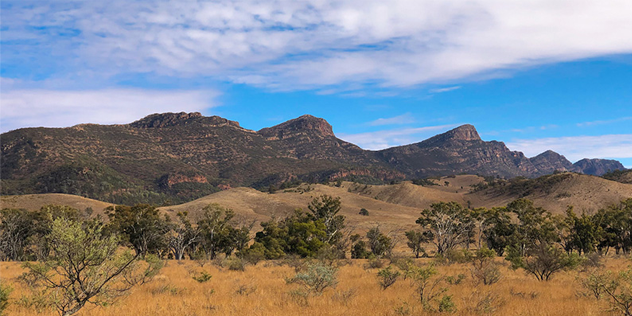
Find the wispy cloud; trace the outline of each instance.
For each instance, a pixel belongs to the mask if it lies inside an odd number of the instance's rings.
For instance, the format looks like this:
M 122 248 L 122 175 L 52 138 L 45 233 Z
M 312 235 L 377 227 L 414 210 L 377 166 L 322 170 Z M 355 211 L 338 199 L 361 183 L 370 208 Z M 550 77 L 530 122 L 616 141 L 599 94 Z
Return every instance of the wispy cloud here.
M 555 129 L 559 128 L 559 126 L 554 124 L 547 124 L 549 125 L 536 126 L 528 126 L 530 127 L 512 129 L 510 130 L 511 132 L 522 133 L 529 133 L 534 132 L 539 130 L 541 131 Z
M 431 126 L 414 128 L 396 129 L 354 134 L 338 134 L 337 136 L 344 140 L 355 144 L 365 149 L 374 150 L 378 150 L 390 147 L 415 143 L 435 135 L 436 134 L 457 126 L 457 124 L 448 124 L 450 125 Z
M 430 92 L 433 93 L 442 93 L 451 91 L 456 90 L 461 88 L 461 86 L 453 86 L 451 87 L 439 88 L 435 89 L 431 89 Z
M 632 158 L 632 134 L 611 134 L 613 135 L 563 137 L 551 138 L 529 139 L 515 139 L 507 143 L 507 146 L 513 150 L 519 150 L 531 157 L 550 149 L 564 155 L 571 161 L 576 161 L 585 158 Z
M 622 118 L 618 118 L 609 120 L 599 120 L 587 122 L 577 123 L 578 128 L 579 127 L 588 127 L 598 125 L 609 124 L 632 120 L 632 117 L 620 117 Z
M 216 91 L 160 91 L 136 89 L 113 89 L 74 91 L 42 90 L 31 89 L 27 90 L 10 90 L 2 92 L 2 115 L 0 119 L 0 131 L 4 132 L 26 126 L 63 127 L 75 125 L 81 123 L 94 123 L 109 124 L 131 122 L 149 114 L 160 112 L 202 111 L 217 105 L 214 99 L 220 94 Z
M 632 52 L 629 31 L 632 27 L 632 2 L 627 0 L 579 1 L 570 6 L 565 1 L 425 0 L 392 0 L 387 5 L 381 0 L 292 1 L 227 0 L 210 2 L 169 0 L 129 1 L 121 0 L 99 1 L 63 0 L 45 2 L 34 0 L 5 0 L 2 12 L 3 65 L 30 65 L 38 75 L 47 76 L 50 72 L 81 73 L 97 73 L 106 76 L 134 73 L 148 73 L 171 76 L 202 76 L 276 89 L 326 89 L 331 86 L 364 83 L 388 87 L 404 87 L 431 82 L 438 83 L 474 76 L 492 76 L 500 70 L 516 69 L 537 64 Z
M 413 123 L 416 121 L 415 120 L 411 113 L 406 113 L 401 115 L 389 118 L 380 118 L 376 120 L 372 121 L 366 124 L 372 126 L 395 125 L 400 125 Z

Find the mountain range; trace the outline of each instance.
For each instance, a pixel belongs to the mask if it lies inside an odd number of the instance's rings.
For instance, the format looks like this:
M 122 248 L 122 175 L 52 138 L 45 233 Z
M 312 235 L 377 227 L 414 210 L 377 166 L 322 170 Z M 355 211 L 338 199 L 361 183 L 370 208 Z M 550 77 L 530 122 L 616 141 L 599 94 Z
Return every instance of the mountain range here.
M 400 180 L 459 174 L 474 174 L 507 178 L 518 177 L 536 177 L 558 171 L 570 171 L 598 176 L 608 171 L 625 169 L 618 160 L 584 159 L 573 164 L 560 154 L 548 151 L 529 159 L 521 152 L 509 150 L 502 142 L 482 140 L 473 125 L 464 125 L 418 143 L 375 151 L 366 150 L 336 137 L 330 124 L 323 119 L 307 115 L 258 131 L 244 129 L 238 123 L 217 116 L 205 117 L 199 113 L 155 113 L 130 124 L 112 125 L 83 124 L 65 128 L 24 128 L 0 134 L 2 143 L 0 173 L 2 195 L 41 193 L 69 193 L 116 203 L 155 202 L 184 202 L 221 190 L 239 186 L 260 188 L 285 186 L 299 181 L 318 182 L 342 179 L 368 183 L 380 183 Z

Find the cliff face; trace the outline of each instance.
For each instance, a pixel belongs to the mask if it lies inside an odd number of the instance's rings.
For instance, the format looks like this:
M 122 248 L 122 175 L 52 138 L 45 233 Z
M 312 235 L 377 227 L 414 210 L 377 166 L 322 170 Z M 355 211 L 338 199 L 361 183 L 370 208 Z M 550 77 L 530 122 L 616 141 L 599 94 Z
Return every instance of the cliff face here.
M 367 151 L 335 137 L 331 125 L 323 119 L 306 115 L 257 132 L 244 129 L 236 122 L 215 116 L 205 117 L 198 113 L 164 113 L 151 115 L 127 125 L 105 125 L 87 124 L 66 128 L 29 128 L 3 133 L 0 172 L 2 194 L 51 193 L 70 193 L 117 203 L 149 202 L 154 203 L 187 201 L 223 189 L 239 186 L 261 187 L 296 180 L 315 182 L 344 178 L 375 183 L 400 179 L 464 173 L 507 177 L 522 176 L 532 177 L 564 168 L 597 174 L 623 167 L 619 162 L 604 160 L 584 160 L 571 167 L 565 158 L 553 152 L 546 152 L 529 160 L 520 152 L 510 151 L 502 142 L 482 141 L 473 125 L 464 125 L 419 143 L 377 151 Z

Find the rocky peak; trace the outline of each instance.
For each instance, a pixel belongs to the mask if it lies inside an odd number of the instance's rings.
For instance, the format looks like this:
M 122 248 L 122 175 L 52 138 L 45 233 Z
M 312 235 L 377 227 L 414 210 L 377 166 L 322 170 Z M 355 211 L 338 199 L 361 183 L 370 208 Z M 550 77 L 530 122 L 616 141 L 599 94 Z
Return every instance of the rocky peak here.
M 563 156 L 551 150 L 548 150 L 536 156 L 529 159 L 531 162 L 541 174 L 547 174 L 551 173 L 555 171 L 574 171 L 575 168 L 571 162 Z
M 440 147 L 449 144 L 456 144 L 463 141 L 467 142 L 472 141 L 482 141 L 479 135 L 474 126 L 469 124 L 465 124 L 441 134 L 437 135 L 417 144 L 421 147 L 433 147 L 438 146 Z
M 277 137 L 281 139 L 300 133 L 313 132 L 321 136 L 330 137 L 334 137 L 332 127 L 326 120 L 310 115 L 304 115 L 294 119 L 290 120 L 272 127 L 262 129 L 257 132 L 265 137 Z
M 468 141 L 477 140 L 481 140 L 481 139 L 475 127 L 469 124 L 465 124 L 458 127 L 447 132 L 442 135 L 446 138 L 455 140 Z
M 187 112 L 173 113 L 170 112 L 166 113 L 157 113 L 149 115 L 128 125 L 132 127 L 139 128 L 162 128 L 171 126 L 186 125 L 191 121 L 198 118 L 203 118 L 202 114 L 198 112 L 186 113 Z

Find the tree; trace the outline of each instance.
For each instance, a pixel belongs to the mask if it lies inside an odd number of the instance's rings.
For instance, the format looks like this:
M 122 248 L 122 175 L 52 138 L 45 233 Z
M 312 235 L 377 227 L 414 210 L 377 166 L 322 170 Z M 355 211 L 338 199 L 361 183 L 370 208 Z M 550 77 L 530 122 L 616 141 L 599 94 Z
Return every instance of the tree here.
M 139 204 L 132 206 L 119 205 L 113 207 L 111 206 L 106 209 L 106 213 L 110 220 L 109 226 L 111 231 L 121 234 L 125 242 L 132 246 L 138 256 L 144 257 L 149 253 L 159 253 L 163 250 L 168 248 L 166 237 L 169 230 L 169 226 L 166 218 L 161 217 L 159 210 L 153 206 L 146 204 Z
M 234 216 L 234 211 L 222 207 L 218 204 L 210 204 L 203 208 L 204 212 L 201 220 L 197 222 L 200 230 L 203 241 L 201 245 L 205 253 L 210 259 L 214 259 L 219 251 L 224 251 L 227 240 L 229 236 L 229 229 L 232 228 L 229 223 Z
M 25 248 L 32 231 L 33 223 L 33 218 L 28 211 L 21 209 L 2 209 L 0 212 L 0 260 L 12 260 L 14 261 L 25 260 Z
M 406 245 L 411 249 L 414 254 L 416 258 L 419 258 L 421 254 L 425 252 L 425 249 L 421 245 L 429 241 L 429 237 L 425 234 L 423 232 L 411 230 L 406 232 L 405 231 L 405 235 L 408 240 Z
M 484 227 L 483 234 L 488 248 L 493 250 L 500 256 L 504 255 L 505 248 L 511 244 L 514 239 L 514 234 L 516 230 L 516 225 L 512 223 L 511 217 L 505 207 L 495 207 L 483 213 L 484 218 Z
M 40 291 L 41 297 L 46 297 L 50 299 L 61 315 L 73 315 L 89 303 L 97 305 L 102 305 L 110 303 L 136 285 L 144 282 L 157 273 L 162 266 L 162 262 L 150 256 L 146 257 L 147 263 L 143 269 L 138 260 L 140 253 L 133 255 L 128 252 L 118 253 L 119 236 L 115 234 L 104 236 L 102 223 L 91 223 L 84 228 L 80 222 L 59 218 L 53 222 L 51 233 L 48 237 L 53 254 L 45 260 L 37 263 L 25 263 L 26 273 L 21 277 Z
M 372 253 L 376 256 L 379 257 L 390 253 L 394 245 L 391 238 L 385 235 L 380 231 L 379 226 L 375 226 L 377 227 L 372 228 L 367 232 L 366 236 L 368 240 L 368 243 Z
M 468 212 L 459 204 L 455 202 L 440 202 L 432 204 L 430 209 L 426 209 L 422 211 L 421 216 L 417 219 L 416 223 L 426 230 L 432 238 L 431 241 L 436 245 L 438 254 L 443 255 L 458 245 L 464 242 L 471 227 L 471 222 L 468 218 Z
M 365 216 L 369 216 L 369 211 L 367 209 L 363 208 L 361 208 L 360 212 L 359 210 L 359 215 Z
M 339 197 L 334 198 L 334 197 L 327 195 L 321 195 L 321 196 L 312 200 L 308 206 L 308 208 L 316 221 L 320 220 L 325 225 L 327 237 L 326 242 L 332 245 L 336 243 L 341 234 L 340 232 L 344 227 L 345 216 L 338 214 L 341 208 L 341 202 Z
M 520 249 L 514 246 L 508 248 L 509 252 L 506 259 L 510 261 L 513 269 L 522 268 L 529 274 L 534 275 L 538 281 L 549 281 L 552 275 L 565 269 L 574 268 L 579 264 L 579 257 L 566 253 L 562 250 L 554 245 L 540 243 L 534 247 L 530 247 L 524 256 L 520 256 Z
M 178 222 L 171 225 L 170 231 L 168 232 L 167 241 L 175 259 L 180 260 L 182 259 L 187 249 L 199 241 L 199 230 L 192 227 L 192 225 L 188 218 L 188 212 L 177 212 Z

